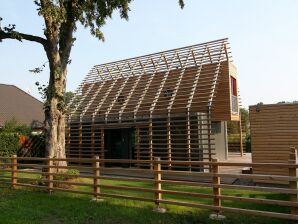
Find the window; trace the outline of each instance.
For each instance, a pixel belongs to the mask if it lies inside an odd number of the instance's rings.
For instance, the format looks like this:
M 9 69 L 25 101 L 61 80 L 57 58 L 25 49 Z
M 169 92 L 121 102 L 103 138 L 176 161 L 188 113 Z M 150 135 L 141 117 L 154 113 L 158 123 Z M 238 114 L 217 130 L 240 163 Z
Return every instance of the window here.
M 231 76 L 231 92 L 232 96 L 237 96 L 237 86 L 236 79 L 235 78 Z

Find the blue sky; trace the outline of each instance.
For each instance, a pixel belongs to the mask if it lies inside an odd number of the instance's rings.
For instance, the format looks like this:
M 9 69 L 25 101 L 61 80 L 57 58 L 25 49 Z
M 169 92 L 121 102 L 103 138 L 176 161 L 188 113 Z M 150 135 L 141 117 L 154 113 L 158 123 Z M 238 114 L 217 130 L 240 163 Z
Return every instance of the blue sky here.
M 121 20 L 116 12 L 103 29 L 106 41 L 100 42 L 89 34 L 89 30 L 79 27 L 75 36 L 77 40 L 71 54 L 72 62 L 68 69 L 69 73 L 67 85 L 68 90 L 74 91 L 93 65 L 141 55 L 227 37 L 230 41 L 235 65 L 238 67 L 239 85 L 242 102 L 245 107 L 259 102 L 268 103 L 275 103 L 281 101 L 291 101 L 298 100 L 298 4 L 298 0 L 212 0 L 208 1 L 196 0 L 185 0 L 185 10 L 180 10 L 177 0 L 135 0 L 131 5 L 131 9 L 129 21 Z M 48 79 L 48 70 L 40 74 L 32 74 L 28 70 L 39 66 L 47 61 L 43 48 L 35 43 L 25 42 L 21 43 L 11 40 L 5 40 L 0 45 L 0 83 L 14 84 L 24 90 L 30 90 L 33 96 L 40 98 L 34 83 L 38 81 L 45 84 Z M 4 19 L 3 24 L 13 23 L 17 25 L 18 31 L 42 36 L 43 20 L 37 15 L 33 0 L 0 0 L 0 16 Z

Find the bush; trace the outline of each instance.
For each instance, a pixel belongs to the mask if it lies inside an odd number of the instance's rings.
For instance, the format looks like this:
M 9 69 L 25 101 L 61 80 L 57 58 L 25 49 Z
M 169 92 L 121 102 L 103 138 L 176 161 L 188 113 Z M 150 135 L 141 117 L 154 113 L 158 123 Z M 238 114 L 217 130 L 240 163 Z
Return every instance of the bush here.
M 251 135 L 249 135 L 251 134 L 247 135 L 245 140 L 246 148 L 246 152 L 251 152 Z
M 21 146 L 19 143 L 19 135 L 16 133 L 9 133 L 4 132 L 0 133 L 0 156 L 4 157 L 8 157 L 13 155 L 17 153 Z

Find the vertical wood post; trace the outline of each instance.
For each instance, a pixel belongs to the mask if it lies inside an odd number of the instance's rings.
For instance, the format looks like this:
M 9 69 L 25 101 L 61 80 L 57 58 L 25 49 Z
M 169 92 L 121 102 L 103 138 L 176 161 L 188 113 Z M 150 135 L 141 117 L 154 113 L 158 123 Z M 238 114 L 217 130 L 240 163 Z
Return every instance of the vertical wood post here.
M 79 159 L 83 158 L 82 157 L 82 124 L 80 124 L 79 133 Z M 78 163 L 81 165 L 81 162 Z
M 93 183 L 94 187 L 94 199 L 92 199 L 97 201 L 101 200 L 99 195 L 100 193 L 100 188 L 99 183 L 100 185 L 100 165 L 99 156 L 94 156 L 95 161 L 94 161 L 93 165 L 94 173 Z
M 166 211 L 165 209 L 160 207 L 160 203 L 161 202 L 157 201 L 162 199 L 162 193 L 160 191 L 162 190 L 161 181 L 161 168 L 160 157 L 154 157 L 154 162 L 153 160 L 154 168 L 154 189 L 156 190 L 155 195 L 155 204 L 156 206 L 153 211 L 161 213 L 164 213 Z
M 153 155 L 153 129 L 152 118 L 150 118 L 149 129 L 149 160 L 151 161 L 150 165 L 150 169 L 154 168 L 152 167 Z
M 219 167 L 216 163 L 218 162 L 218 159 L 212 159 L 212 162 L 214 162 L 213 166 L 212 164 L 213 181 L 213 197 L 214 195 L 213 204 L 214 206 L 221 207 L 221 199 L 217 197 L 221 195 L 221 189 L 219 185 L 220 185 L 220 177 L 216 175 L 219 173 Z M 220 209 L 214 209 L 215 213 L 218 214 L 220 213 Z M 219 186 L 214 186 L 217 185 Z
M 290 149 L 289 163 L 291 164 L 297 164 L 298 160 L 297 153 L 297 149 L 293 147 L 291 148 Z M 298 190 L 298 184 L 297 180 L 292 180 L 294 181 L 289 181 L 289 188 L 294 190 Z M 298 177 L 297 172 L 297 168 L 289 168 L 289 176 L 297 178 Z M 290 195 L 290 200 L 297 203 L 298 201 L 298 194 L 296 193 Z M 298 215 L 298 208 L 296 207 L 291 207 L 291 214 L 296 215 Z
M 240 110 L 239 112 L 239 131 L 240 145 L 240 152 L 242 158 L 243 156 L 243 142 L 242 127 L 241 112 Z
M 51 158 L 50 157 L 46 158 L 49 160 L 47 160 L 48 166 L 48 170 L 47 168 L 48 173 L 47 177 L 48 181 L 48 192 L 51 194 L 53 190 L 53 169 L 52 165 L 53 167 L 53 162 Z
M 211 115 L 211 106 L 209 106 L 208 109 L 207 123 L 208 131 L 208 153 L 209 161 L 212 161 L 211 148 L 211 140 L 212 130 Z M 211 168 L 212 170 L 212 166 L 209 166 L 209 173 Z
M 12 188 L 15 188 L 17 183 L 17 155 L 13 155 L 11 159 L 11 180 Z
M 136 127 L 135 138 L 135 142 L 136 158 L 138 160 L 140 160 L 140 128 L 138 127 Z M 138 162 L 137 167 L 140 167 L 140 165 Z
M 168 160 L 171 161 L 172 159 L 172 152 L 171 137 L 171 129 L 170 114 L 168 114 L 167 123 L 167 144 Z M 170 162 L 168 165 L 168 169 L 171 169 L 172 165 Z
M 70 144 L 71 134 L 70 123 L 68 123 L 67 134 L 67 141 L 66 154 L 72 154 L 70 150 L 71 146 L 70 148 Z
M 104 133 L 104 129 L 102 128 L 100 129 L 101 137 L 101 145 L 100 158 L 103 159 L 105 158 L 105 140 L 104 140 L 105 138 Z M 102 162 L 101 166 L 103 167 L 105 166 L 104 162 Z
M 190 114 L 188 110 L 187 115 L 186 127 L 187 135 L 187 154 L 188 160 L 190 163 L 191 159 L 191 138 L 190 133 L 191 135 L 190 126 Z M 191 171 L 191 164 L 189 164 L 188 167 L 189 171 Z
M 92 122 L 91 131 L 91 154 L 93 158 L 95 155 L 94 149 L 95 143 L 95 130 L 94 132 L 95 127 L 94 129 L 94 125 Z

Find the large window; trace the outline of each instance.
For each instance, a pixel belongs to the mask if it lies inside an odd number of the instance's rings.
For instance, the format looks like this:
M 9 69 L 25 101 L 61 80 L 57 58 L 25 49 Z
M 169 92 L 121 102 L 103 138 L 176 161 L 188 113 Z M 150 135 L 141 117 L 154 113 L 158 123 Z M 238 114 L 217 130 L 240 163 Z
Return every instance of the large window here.
M 237 96 L 237 86 L 236 79 L 233 77 L 231 77 L 231 93 L 233 96 Z
M 238 113 L 238 103 L 237 94 L 238 96 L 237 91 L 237 82 L 235 78 L 231 76 L 230 81 L 231 79 L 231 94 L 232 108 L 232 112 Z

